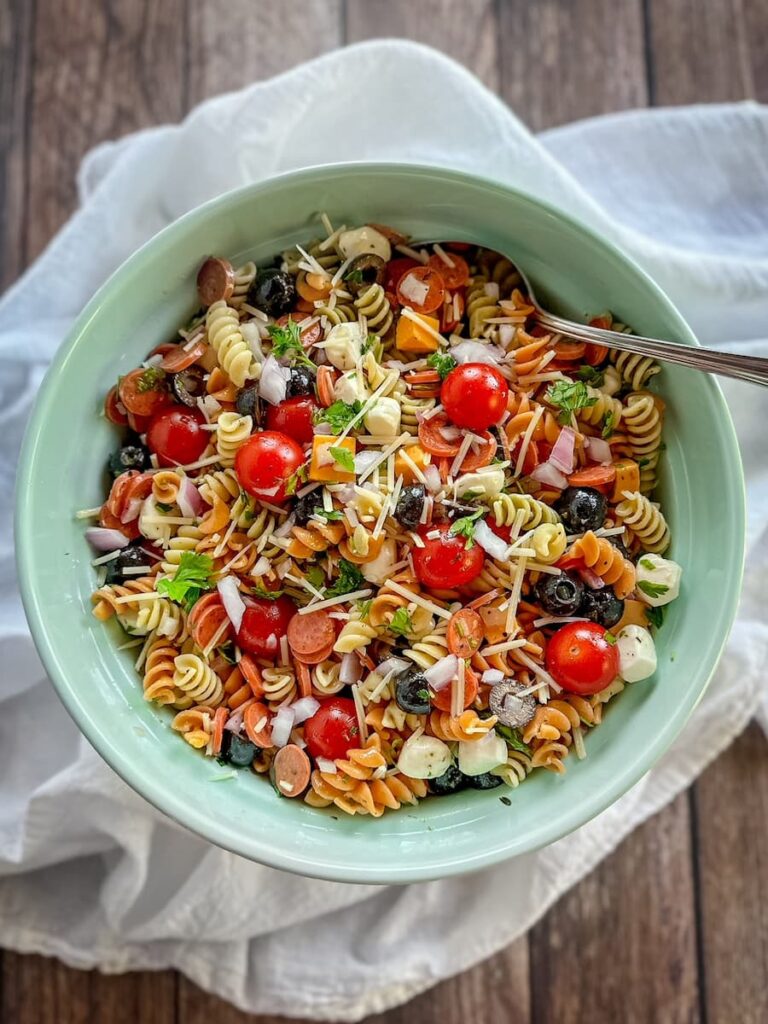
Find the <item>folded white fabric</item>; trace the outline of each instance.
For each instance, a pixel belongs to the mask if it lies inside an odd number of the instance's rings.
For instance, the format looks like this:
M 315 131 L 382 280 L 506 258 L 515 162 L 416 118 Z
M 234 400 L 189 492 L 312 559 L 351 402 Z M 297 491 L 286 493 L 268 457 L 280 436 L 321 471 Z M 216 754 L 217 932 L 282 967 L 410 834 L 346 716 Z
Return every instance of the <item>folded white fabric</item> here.
M 586 122 L 535 137 L 465 70 L 432 50 L 406 43 L 378 42 L 340 51 L 262 84 L 204 103 L 180 125 L 157 128 L 100 147 L 87 157 L 79 177 L 82 207 L 0 305 L 0 665 L 0 942 L 7 947 L 56 955 L 73 965 L 115 971 L 177 967 L 202 986 L 254 1012 L 353 1020 L 395 1004 L 492 953 L 519 935 L 632 829 L 680 791 L 736 736 L 757 709 L 768 643 L 768 627 L 757 589 L 768 568 L 768 474 L 763 425 L 764 394 L 744 386 L 726 386 L 744 453 L 749 489 L 749 553 L 743 601 L 731 643 L 711 687 L 675 746 L 633 790 L 593 822 L 549 848 L 470 877 L 396 888 L 333 884 L 293 877 L 246 862 L 177 828 L 128 790 L 79 735 L 52 692 L 30 642 L 16 587 L 11 535 L 11 493 L 21 432 L 46 364 L 84 303 L 121 261 L 158 230 L 195 205 L 227 189 L 302 165 L 358 159 L 406 160 L 469 169 L 518 186 L 564 207 L 631 252 L 677 302 L 704 342 L 768 354 L 768 111 L 752 104 L 631 113 Z M 351 131 L 346 110 L 352 94 L 371 131 Z

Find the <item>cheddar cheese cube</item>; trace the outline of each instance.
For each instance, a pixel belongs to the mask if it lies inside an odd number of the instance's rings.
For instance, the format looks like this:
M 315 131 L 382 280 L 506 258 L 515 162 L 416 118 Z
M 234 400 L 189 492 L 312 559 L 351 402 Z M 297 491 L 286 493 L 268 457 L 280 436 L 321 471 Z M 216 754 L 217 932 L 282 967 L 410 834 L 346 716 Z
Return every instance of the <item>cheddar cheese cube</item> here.
M 397 323 L 395 343 L 397 349 L 402 352 L 423 353 L 431 353 L 438 350 L 438 339 L 426 328 L 430 328 L 434 331 L 439 331 L 439 320 L 424 314 L 416 314 L 426 327 L 405 316 L 401 315 Z
M 395 460 L 395 475 L 403 477 L 405 483 L 412 483 L 416 481 L 417 477 L 408 461 L 402 456 L 404 452 L 410 459 L 422 472 L 430 462 L 431 458 L 418 443 L 403 447 L 396 453 Z
M 328 435 L 315 435 L 313 439 L 312 453 L 309 474 L 310 481 L 341 483 L 354 481 L 355 477 L 354 469 L 346 468 L 345 463 L 353 461 L 356 451 L 356 440 L 352 437 L 346 437 L 341 440 L 337 437 Z M 339 451 L 331 452 L 332 448 Z
M 618 460 L 615 464 L 616 473 L 610 503 L 621 503 L 625 491 L 634 492 L 638 491 L 640 486 L 640 477 L 639 464 L 631 459 L 626 458 Z

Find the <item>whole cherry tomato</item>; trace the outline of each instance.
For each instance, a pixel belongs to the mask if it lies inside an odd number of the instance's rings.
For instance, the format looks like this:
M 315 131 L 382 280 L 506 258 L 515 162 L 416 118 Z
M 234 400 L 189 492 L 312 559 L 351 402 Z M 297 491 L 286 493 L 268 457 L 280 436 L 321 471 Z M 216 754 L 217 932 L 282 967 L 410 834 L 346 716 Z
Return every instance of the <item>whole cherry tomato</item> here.
M 252 599 L 245 610 L 237 636 L 237 643 L 241 649 L 258 657 L 275 658 L 280 652 L 280 639 L 287 634 L 288 624 L 296 613 L 296 607 L 289 598 L 282 596 L 275 599 Z
M 305 461 L 303 450 L 297 442 L 282 432 L 274 431 L 263 431 L 252 436 L 239 448 L 235 460 L 236 473 L 243 488 L 251 495 L 278 504 L 286 499 L 286 482 Z
M 426 586 L 437 589 L 451 589 L 469 583 L 479 575 L 484 565 L 484 551 L 477 543 L 467 548 L 467 539 L 463 536 L 451 533 L 451 524 L 444 523 L 439 525 L 424 526 L 420 528 L 419 533 L 426 546 L 413 548 L 412 555 L 415 572 L 420 582 Z M 437 530 L 440 534 L 436 537 L 428 537 Z
M 304 729 L 304 736 L 309 753 L 315 758 L 320 757 L 329 759 L 344 758 L 348 750 L 361 747 L 358 723 L 354 701 L 349 698 L 337 697 L 323 703 L 313 716 L 306 721 Z
M 157 455 L 159 463 L 163 466 L 184 465 L 196 462 L 200 458 L 210 439 L 210 433 L 203 429 L 206 420 L 200 411 L 183 406 L 175 405 L 160 410 L 152 416 L 147 431 L 147 444 L 150 450 Z
M 546 669 L 566 691 L 583 695 L 592 695 L 602 690 L 616 678 L 619 668 L 619 659 L 616 644 L 606 639 L 606 629 L 595 622 L 573 622 L 561 627 L 549 640 L 546 651 Z
M 441 403 L 446 414 L 455 425 L 475 431 L 484 430 L 499 421 L 506 410 L 509 390 L 506 380 L 496 368 L 483 363 L 465 363 L 455 368 L 446 376 L 441 389 Z
M 281 432 L 301 444 L 309 444 L 313 438 L 313 413 L 319 407 L 312 396 L 304 395 L 286 399 L 278 404 L 268 408 L 266 418 L 266 425 L 268 430 Z

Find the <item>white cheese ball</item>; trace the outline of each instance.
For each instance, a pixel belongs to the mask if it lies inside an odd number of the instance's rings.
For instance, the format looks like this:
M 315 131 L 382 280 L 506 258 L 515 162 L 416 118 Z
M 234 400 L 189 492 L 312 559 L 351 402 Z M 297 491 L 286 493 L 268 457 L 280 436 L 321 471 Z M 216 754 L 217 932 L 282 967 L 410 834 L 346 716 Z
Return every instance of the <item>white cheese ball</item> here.
M 649 677 L 657 670 L 657 659 L 654 641 L 648 630 L 638 625 L 631 624 L 622 628 L 617 637 L 616 643 L 619 659 L 619 676 L 628 683 L 636 682 Z
M 329 361 L 333 366 L 342 371 L 353 370 L 361 359 L 363 338 L 360 325 L 357 321 L 335 325 L 329 333 L 324 345 L 324 350 Z
M 446 743 L 435 737 L 422 734 L 409 737 L 402 747 L 397 763 L 398 770 L 409 777 L 417 779 L 432 779 L 444 774 L 452 762 L 452 757 L 450 749 Z
M 497 497 L 503 491 L 505 482 L 503 469 L 489 469 L 482 472 L 467 473 L 459 477 L 457 484 L 457 495 L 462 496 L 466 495 L 479 498 L 490 499 Z
M 396 542 L 389 537 L 384 542 L 380 551 L 376 558 L 364 564 L 360 568 L 365 579 L 376 584 L 383 584 L 391 573 L 392 566 L 396 564 L 397 553 Z
M 391 258 L 391 246 L 387 238 L 374 228 L 367 225 L 359 228 L 340 233 L 338 245 L 345 258 L 349 259 L 365 254 L 373 254 L 388 262 Z
M 364 401 L 369 397 L 369 393 L 364 383 L 360 380 L 357 372 L 353 370 L 345 373 L 337 380 L 334 386 L 334 396 L 336 400 L 342 401 L 348 404 L 352 404 L 356 401 Z
M 637 591 L 642 601 L 653 607 L 658 607 L 669 603 L 678 597 L 682 573 L 682 568 L 678 563 L 664 558 L 656 554 L 643 554 L 638 562 L 636 570 L 637 578 Z
M 495 730 L 491 729 L 481 740 L 461 741 L 458 746 L 458 762 L 460 770 L 466 775 L 471 776 L 483 775 L 507 761 L 507 746 L 505 740 L 496 734 Z
M 396 399 L 389 397 L 379 397 L 364 417 L 364 422 L 370 434 L 389 438 L 393 438 L 399 435 L 401 422 L 401 405 Z

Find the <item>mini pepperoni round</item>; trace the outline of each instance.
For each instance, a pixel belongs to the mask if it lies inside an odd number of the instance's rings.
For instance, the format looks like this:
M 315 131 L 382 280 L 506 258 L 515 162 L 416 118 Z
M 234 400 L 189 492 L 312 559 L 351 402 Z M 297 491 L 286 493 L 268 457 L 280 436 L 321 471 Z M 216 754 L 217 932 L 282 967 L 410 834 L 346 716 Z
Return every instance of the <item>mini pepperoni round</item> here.
M 301 697 L 311 696 L 312 690 L 312 682 L 310 670 L 306 663 L 302 662 L 296 659 L 296 674 L 299 691 Z
M 471 608 L 464 608 L 454 614 L 449 621 L 447 629 L 447 642 L 449 652 L 462 659 L 470 658 L 478 649 L 484 637 L 484 625 L 481 616 Z
M 422 265 L 406 271 L 399 280 L 397 286 L 397 298 L 401 305 L 410 307 L 417 313 L 427 314 L 432 313 L 443 304 L 446 288 L 443 279 L 439 273 L 431 267 Z
M 213 748 L 212 752 L 215 757 L 220 753 L 222 745 L 224 726 L 229 714 L 229 709 L 225 707 L 218 707 L 214 715 L 212 740 Z
M 162 370 L 172 373 L 177 373 L 190 367 L 204 355 L 208 347 L 205 341 L 201 340 L 192 345 L 189 349 L 185 349 L 184 345 L 173 345 L 170 352 L 164 353 L 161 365 Z
M 205 595 L 196 602 L 188 616 L 188 627 L 192 638 L 198 646 L 204 649 L 229 620 L 218 593 L 214 592 Z M 220 636 L 220 644 L 226 643 L 231 637 L 231 622 Z
M 120 381 L 118 387 L 118 395 L 121 403 L 128 412 L 140 417 L 149 417 L 172 401 L 171 397 L 166 386 L 165 375 L 162 371 L 155 367 L 139 367 L 124 376 Z
M 322 335 L 322 327 L 318 318 L 316 322 L 302 329 L 300 334 L 301 342 L 305 349 L 310 347 L 320 340 Z M 297 323 L 306 318 L 306 314 L 303 313 L 299 318 L 291 314 L 285 314 L 276 320 L 276 326 L 285 326 L 290 319 Z
M 470 273 L 468 264 L 462 257 L 455 253 L 447 254 L 451 265 L 436 253 L 430 257 L 427 265 L 438 272 L 447 288 L 452 290 L 464 286 L 469 281 Z
M 276 788 L 282 796 L 291 799 L 301 796 L 309 783 L 311 772 L 311 764 L 307 754 L 295 744 L 288 744 L 280 749 L 275 756 L 272 767 L 273 780 Z
M 104 411 L 106 418 L 115 425 L 122 426 L 128 425 L 128 420 L 127 411 L 119 400 L 117 386 L 113 386 L 106 395 Z
M 259 700 L 263 697 L 265 692 L 261 670 L 259 666 L 253 658 L 247 654 L 243 654 L 238 664 L 238 666 L 244 678 L 248 684 L 254 697 Z
M 263 749 L 267 749 L 273 746 L 271 731 L 269 724 L 269 710 L 265 705 L 259 702 L 255 702 L 247 707 L 244 713 L 243 722 L 248 739 L 255 745 Z
M 235 285 L 235 276 L 234 269 L 229 261 L 216 257 L 210 257 L 202 264 L 197 277 L 197 288 L 199 298 L 203 306 L 209 306 L 217 301 L 229 299 L 233 293 Z
M 309 664 L 316 663 L 314 659 L 318 654 L 334 644 L 336 637 L 333 621 L 325 611 L 321 610 L 304 614 L 297 614 L 289 621 L 287 629 L 287 636 L 289 645 L 296 658 Z
M 316 378 L 316 386 L 319 402 L 322 407 L 327 408 L 331 406 L 335 400 L 334 386 L 335 380 L 334 372 L 328 366 L 319 366 Z
M 465 670 L 464 699 L 464 708 L 470 707 L 476 698 L 479 687 L 479 679 L 475 672 L 471 670 L 468 666 Z M 431 695 L 431 703 L 433 707 L 441 711 L 447 712 L 451 712 L 452 708 L 452 684 L 441 688 L 438 692 Z

